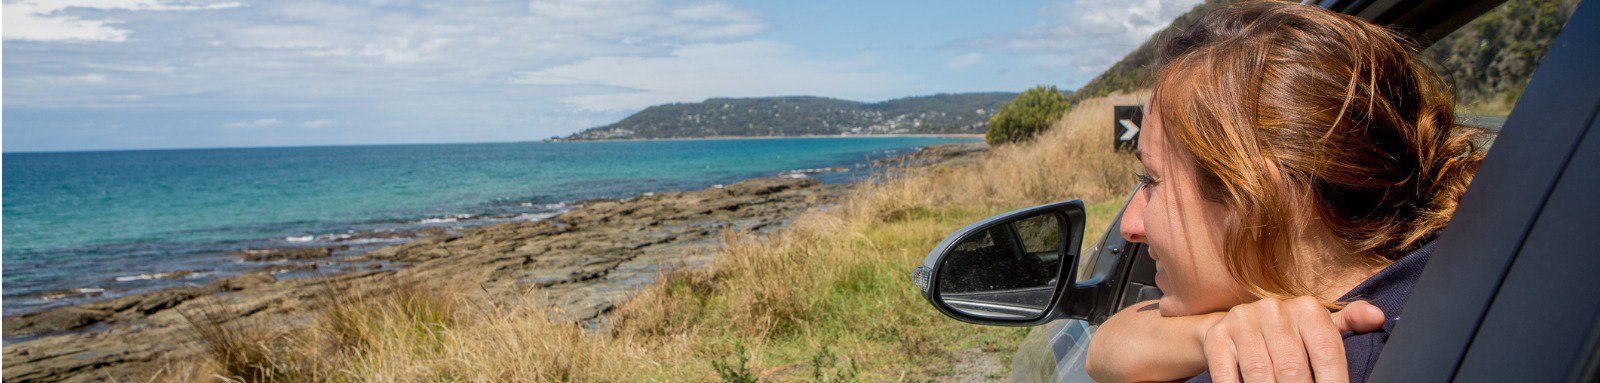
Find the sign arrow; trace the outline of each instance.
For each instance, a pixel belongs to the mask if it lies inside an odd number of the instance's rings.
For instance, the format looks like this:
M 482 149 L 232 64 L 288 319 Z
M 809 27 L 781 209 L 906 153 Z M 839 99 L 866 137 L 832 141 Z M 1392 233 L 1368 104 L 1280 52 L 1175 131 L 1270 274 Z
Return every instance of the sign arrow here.
M 1119 119 L 1119 123 L 1127 130 L 1118 138 L 1122 141 L 1130 141 L 1140 132 L 1140 128 L 1137 125 L 1133 124 L 1131 120 L 1127 119 Z

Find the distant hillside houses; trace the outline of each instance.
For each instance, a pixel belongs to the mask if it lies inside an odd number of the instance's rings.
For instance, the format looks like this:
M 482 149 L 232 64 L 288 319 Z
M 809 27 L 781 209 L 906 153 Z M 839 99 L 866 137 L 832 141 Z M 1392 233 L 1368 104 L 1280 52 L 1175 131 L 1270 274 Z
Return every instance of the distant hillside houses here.
M 695 103 L 675 103 L 649 107 L 616 123 L 584 130 L 565 139 L 572 140 L 652 139 L 727 136 L 781 136 L 967 133 L 980 134 L 986 130 L 989 118 L 1017 94 L 996 92 L 989 93 L 945 94 L 904 98 L 875 103 L 867 103 L 829 98 L 806 96 L 749 98 L 714 98 Z

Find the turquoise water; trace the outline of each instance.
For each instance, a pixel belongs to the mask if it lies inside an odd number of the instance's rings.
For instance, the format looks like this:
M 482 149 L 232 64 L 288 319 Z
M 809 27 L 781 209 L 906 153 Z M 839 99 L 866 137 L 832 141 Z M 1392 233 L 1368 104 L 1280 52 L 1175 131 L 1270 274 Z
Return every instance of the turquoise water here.
M 646 192 L 697 189 L 754 177 L 774 176 L 783 171 L 858 164 L 904 153 L 919 146 L 969 140 L 926 137 L 875 137 L 611 142 L 510 143 L 180 150 L 4 154 L 3 242 L 5 311 L 8 315 L 66 302 L 59 298 L 45 299 L 41 294 L 77 289 L 101 298 L 176 284 L 193 284 L 245 269 L 228 254 L 247 249 L 335 244 L 366 233 L 444 225 L 464 226 L 543 217 L 565 208 L 564 202 L 593 198 L 618 198 Z M 813 175 L 827 182 L 848 182 L 870 167 L 852 167 L 853 171 Z M 148 279 L 138 275 L 184 270 L 197 272 L 184 278 Z M 371 239 L 360 244 L 386 245 L 385 239 Z

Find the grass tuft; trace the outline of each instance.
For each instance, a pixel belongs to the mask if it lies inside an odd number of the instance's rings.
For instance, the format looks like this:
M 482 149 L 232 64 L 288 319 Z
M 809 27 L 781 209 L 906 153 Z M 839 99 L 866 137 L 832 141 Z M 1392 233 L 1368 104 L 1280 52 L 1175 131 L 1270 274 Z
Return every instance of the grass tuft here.
M 239 381 L 571 381 L 594 382 L 645 381 L 916 381 L 964 376 L 951 368 L 973 349 L 1008 361 L 1027 329 L 975 326 L 944 318 L 924 302 L 908 281 L 908 273 L 944 235 L 974 221 L 1021 207 L 1069 199 L 1083 199 L 1089 206 L 1086 246 L 1105 229 L 1133 185 L 1134 159 L 1111 150 L 1112 105 L 1138 103 L 1137 96 L 1120 95 L 1083 102 L 1032 142 L 998 147 L 969 165 L 920 168 L 899 164 L 869 181 L 858 183 L 838 206 L 807 212 L 776 232 L 725 231 L 717 259 L 706 268 L 669 270 L 603 319 L 604 329 L 588 330 L 535 303 L 471 293 L 472 289 L 416 283 L 332 288 L 311 321 L 286 334 L 220 325 L 204 318 L 190 319 L 206 350 L 204 360 L 172 376 L 211 375 Z

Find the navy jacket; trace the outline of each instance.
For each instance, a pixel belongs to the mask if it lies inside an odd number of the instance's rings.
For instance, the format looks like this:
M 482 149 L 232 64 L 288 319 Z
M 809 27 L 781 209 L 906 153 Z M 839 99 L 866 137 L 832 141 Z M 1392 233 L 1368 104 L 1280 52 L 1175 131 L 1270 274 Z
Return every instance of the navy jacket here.
M 1370 333 L 1358 334 L 1348 332 L 1342 333 L 1349 371 L 1350 381 L 1354 383 L 1365 382 L 1394 327 L 1402 318 L 1402 310 L 1436 244 L 1436 235 L 1431 235 L 1425 245 L 1413 251 L 1358 285 L 1339 300 L 1346 302 L 1360 300 L 1365 300 L 1382 310 L 1387 318 L 1381 329 Z M 1187 382 L 1211 383 L 1210 373 L 1204 373 Z

